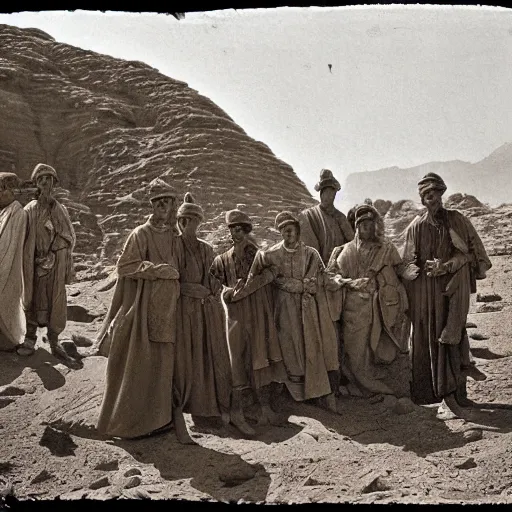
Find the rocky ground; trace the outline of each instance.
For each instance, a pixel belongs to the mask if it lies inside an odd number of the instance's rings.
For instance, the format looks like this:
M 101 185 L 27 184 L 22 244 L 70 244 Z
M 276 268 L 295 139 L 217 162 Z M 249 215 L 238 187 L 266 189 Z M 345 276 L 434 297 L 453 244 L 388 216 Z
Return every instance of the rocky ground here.
M 232 427 L 198 427 L 187 417 L 189 428 L 197 446 L 181 446 L 173 432 L 139 441 L 113 441 L 99 438 L 93 428 L 102 394 L 106 358 L 95 356 L 83 357 L 83 369 L 70 369 L 51 356 L 42 340 L 34 357 L 26 359 L 4 352 L 0 359 L 0 493 L 7 501 L 15 499 L 106 499 L 118 498 L 241 501 L 275 503 L 343 502 L 362 503 L 512 503 L 512 468 L 509 463 L 512 452 L 512 348 L 509 342 L 512 332 L 512 262 L 505 256 L 493 256 L 493 268 L 479 289 L 480 297 L 474 297 L 469 321 L 477 325 L 469 328 L 473 357 L 489 378 L 482 382 L 469 381 L 469 396 L 481 404 L 469 420 L 437 421 L 435 408 L 412 406 L 406 401 L 389 401 L 373 404 L 362 398 L 340 398 L 336 415 L 313 405 L 294 404 L 276 393 L 277 406 L 288 414 L 288 425 L 261 429 L 253 440 L 242 439 Z M 70 321 L 62 339 L 78 335 L 94 337 L 109 304 L 113 280 L 72 284 L 68 289 Z M 83 356 L 90 349 L 78 347 Z

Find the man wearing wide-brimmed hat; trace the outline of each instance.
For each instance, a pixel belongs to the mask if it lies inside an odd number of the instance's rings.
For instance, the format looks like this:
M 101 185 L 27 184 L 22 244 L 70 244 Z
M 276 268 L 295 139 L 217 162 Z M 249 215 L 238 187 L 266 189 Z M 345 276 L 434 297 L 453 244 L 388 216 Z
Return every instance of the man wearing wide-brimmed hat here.
M 356 231 L 355 239 L 345 244 L 328 270 L 335 275 L 334 280 L 343 291 L 343 306 L 340 312 L 345 360 L 344 369 L 349 382 L 347 389 L 355 394 L 359 391 L 364 395 L 401 395 L 409 392 L 407 378 L 407 390 L 398 387 L 403 379 L 385 372 L 385 366 L 393 362 L 400 353 L 407 354 L 410 324 L 406 316 L 408 304 L 406 291 L 399 278 L 412 279 L 416 276 L 416 270 L 404 266 L 396 248 L 384 235 L 384 223 L 378 211 L 369 202 L 354 208 L 354 223 Z
M 276 215 L 275 226 L 282 236 L 284 240 L 265 251 L 259 251 L 254 259 L 245 288 L 235 292 L 233 300 L 237 300 L 251 292 L 255 288 L 254 281 L 260 279 L 263 273 L 271 270 L 276 276 L 272 281 L 275 296 L 274 305 L 274 315 L 284 364 L 287 374 L 286 384 L 293 398 L 298 401 L 324 397 L 328 408 L 336 412 L 335 390 L 331 386 L 330 372 L 336 373 L 339 368 L 336 332 L 328 310 L 324 284 L 324 265 L 317 250 L 307 246 L 300 240 L 300 224 L 298 218 L 290 212 L 284 211 Z
M 27 219 L 27 215 L 20 203 L 15 198 L 14 192 L 19 186 L 19 180 L 16 174 L 9 172 L 0 172 L 0 259 L 1 263 L 0 270 L 0 350 L 13 350 L 22 340 L 25 330 L 25 317 L 22 306 L 23 277 L 22 273 L 23 251 Z
M 179 441 L 187 444 L 191 442 L 182 414 L 173 414 L 172 395 L 176 336 L 177 306 L 180 291 L 179 268 L 182 263 L 181 244 L 177 243 L 178 233 L 175 225 L 177 200 L 175 189 L 160 178 L 156 178 L 148 185 L 148 196 L 153 212 L 147 221 L 133 230 L 127 239 L 117 263 L 118 278 L 111 305 L 98 336 L 99 353 L 108 356 L 105 387 L 97 428 L 100 433 L 120 438 L 135 438 L 165 431 L 174 424 Z
M 27 320 L 25 340 L 17 349 L 19 355 L 27 356 L 33 354 L 37 338 L 37 327 L 46 327 L 48 340 L 52 354 L 67 361 L 71 360 L 58 341 L 59 334 L 65 329 L 67 318 L 67 309 L 66 284 L 70 284 L 74 276 L 73 261 L 73 252 L 76 241 L 75 231 L 66 208 L 54 198 L 53 192 L 58 180 L 56 170 L 49 165 L 39 163 L 34 169 L 30 180 L 37 186 L 36 199 L 24 206 L 28 215 L 27 234 L 24 250 L 24 285 L 23 304 Z
M 253 436 L 256 432 L 246 421 L 243 409 L 243 395 L 245 390 L 253 390 L 261 408 L 259 424 L 277 423 L 281 421 L 270 406 L 270 383 L 279 381 L 284 372 L 277 331 L 273 321 L 271 291 L 267 286 L 263 286 L 247 297 L 237 302 L 232 302 L 234 292 L 245 283 L 258 248 L 257 244 L 251 236 L 252 222 L 245 212 L 235 209 L 226 213 L 226 223 L 230 231 L 233 245 L 230 249 L 215 258 L 210 271 L 225 288 L 222 295 L 226 310 L 227 322 L 227 336 L 231 362 L 232 378 L 231 423 L 247 436 Z
M 418 270 L 418 277 L 407 284 L 412 325 L 411 357 L 412 361 L 412 396 L 419 404 L 443 402 L 437 415 L 442 419 L 448 419 L 466 414 L 460 406 L 472 405 L 465 395 L 466 377 L 478 380 L 486 379 L 485 375 L 477 369 L 470 359 L 469 342 L 465 326 L 470 302 L 470 294 L 476 292 L 476 280 L 485 278 L 491 264 L 484 247 L 470 220 L 459 211 L 443 208 L 442 197 L 447 188 L 443 179 L 435 173 L 428 173 L 418 182 L 418 192 L 427 211 L 413 220 L 406 230 L 406 238 L 403 254 L 404 262 Z
M 320 204 L 306 209 L 300 213 L 299 218 L 301 226 L 301 239 L 307 245 L 314 248 L 319 252 L 323 262 L 327 265 L 331 254 L 334 248 L 343 244 L 353 239 L 354 233 L 345 215 L 334 207 L 334 201 L 337 193 L 341 188 L 340 184 L 333 174 L 331 170 L 326 169 L 322 169 L 319 181 L 315 186 L 315 190 L 320 193 Z
M 204 423 L 206 418 L 223 418 L 225 423 L 229 423 L 229 416 L 231 389 L 231 373 L 225 328 L 224 312 L 220 300 L 221 284 L 209 271 L 215 257 L 213 247 L 205 241 L 197 238 L 197 231 L 204 218 L 204 211 L 188 191 L 177 213 L 178 226 L 180 231 L 179 241 L 183 244 L 183 264 L 180 269 L 180 298 L 178 302 L 176 354 L 175 358 L 174 391 L 175 406 L 185 412 L 191 414 L 195 424 Z

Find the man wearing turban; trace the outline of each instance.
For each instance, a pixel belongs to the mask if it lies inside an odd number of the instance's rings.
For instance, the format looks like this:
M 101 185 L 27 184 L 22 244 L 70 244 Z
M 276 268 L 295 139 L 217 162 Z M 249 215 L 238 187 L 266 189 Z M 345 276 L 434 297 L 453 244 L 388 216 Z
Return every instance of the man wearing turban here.
M 466 381 L 467 376 L 480 381 L 487 377 L 475 367 L 470 358 L 469 342 L 465 326 L 468 314 L 471 294 L 476 292 L 476 280 L 485 278 L 491 264 L 484 247 L 470 220 L 458 211 L 442 207 L 442 196 L 447 188 L 442 178 L 434 173 L 429 173 L 417 184 L 422 203 L 427 211 L 413 220 L 406 230 L 403 261 L 419 272 L 417 278 L 406 283 L 408 292 L 412 328 L 411 351 L 412 375 L 412 398 L 419 404 L 443 402 L 438 411 L 440 419 L 448 419 L 466 414 L 461 407 L 470 404 L 465 395 Z
M 58 341 L 59 334 L 65 329 L 67 318 L 67 301 L 65 285 L 71 283 L 74 276 L 73 261 L 72 255 L 76 240 L 75 232 L 66 208 L 53 197 L 53 190 L 58 181 L 57 173 L 53 167 L 45 164 L 37 164 L 30 178 L 37 187 L 37 198 L 24 206 L 27 213 L 27 234 L 23 254 L 24 283 L 23 305 L 26 317 L 26 333 L 24 343 L 17 348 L 18 354 L 26 356 L 33 354 L 37 338 L 37 327 L 46 327 L 48 340 L 52 354 L 65 360 L 70 359 Z
M 223 417 L 225 422 L 229 423 L 229 415 L 231 388 L 231 375 L 225 328 L 224 314 L 220 298 L 221 284 L 209 271 L 214 259 L 214 251 L 211 245 L 197 237 L 197 230 L 204 218 L 203 210 L 190 193 L 186 193 L 184 200 L 177 212 L 178 225 L 180 232 L 179 240 L 182 245 L 183 257 L 180 272 L 180 298 L 178 302 L 176 351 L 174 381 L 174 399 L 176 407 L 192 415 L 195 424 L 206 418 Z
M 163 180 L 157 178 L 149 184 L 149 199 L 153 212 L 147 221 L 133 230 L 127 239 L 117 263 L 117 281 L 111 305 L 98 336 L 99 354 L 108 356 L 104 394 L 97 426 L 99 432 L 113 437 L 132 438 L 149 435 L 168 430 L 173 422 L 180 442 L 187 444 L 191 442 L 182 414 L 173 414 L 172 398 L 176 336 L 177 306 L 180 291 L 179 274 L 182 259 L 176 226 L 176 191 Z
M 13 350 L 22 340 L 25 330 L 25 317 L 22 306 L 23 276 L 23 248 L 27 219 L 27 214 L 14 196 L 14 190 L 19 187 L 19 178 L 13 173 L 3 171 L 0 175 L 0 259 L 1 263 L 0 272 L 0 350 Z

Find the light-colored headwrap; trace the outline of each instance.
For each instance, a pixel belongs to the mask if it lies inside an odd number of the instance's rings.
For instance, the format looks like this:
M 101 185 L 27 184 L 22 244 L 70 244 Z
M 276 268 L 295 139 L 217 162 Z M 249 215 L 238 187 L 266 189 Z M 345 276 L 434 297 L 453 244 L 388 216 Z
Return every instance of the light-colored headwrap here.
M 177 217 L 188 217 L 193 216 L 197 217 L 202 221 L 204 218 L 204 213 L 202 207 L 196 203 L 191 193 L 187 192 L 184 197 L 184 201 L 178 209 L 177 213 Z
M 148 196 L 150 203 L 158 199 L 166 197 L 176 198 L 177 194 L 176 190 L 170 185 L 160 178 L 156 178 L 152 180 L 148 186 Z
M 52 166 L 46 164 L 40 163 L 35 166 L 31 176 L 31 181 L 35 184 L 37 180 L 40 176 L 46 175 L 50 175 L 53 177 L 55 185 L 59 180 L 56 171 Z
M 14 173 L 10 172 L 0 172 L 0 182 L 4 189 L 16 189 L 20 187 L 21 181 L 18 176 Z

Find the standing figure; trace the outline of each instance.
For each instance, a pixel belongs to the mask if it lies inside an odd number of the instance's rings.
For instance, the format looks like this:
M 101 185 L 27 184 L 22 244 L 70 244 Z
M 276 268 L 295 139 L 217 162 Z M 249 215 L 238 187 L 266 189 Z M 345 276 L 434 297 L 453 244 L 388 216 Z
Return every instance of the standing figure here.
M 19 180 L 15 173 L 3 172 L 0 175 L 0 259 L 1 263 L 0 270 L 0 350 L 14 350 L 21 342 L 26 329 L 24 312 L 22 305 L 23 281 L 23 246 L 26 232 L 27 214 L 19 202 L 15 198 L 13 190 L 19 187 Z
M 105 389 L 97 426 L 99 433 L 122 438 L 134 438 L 168 430 L 173 419 L 178 439 L 182 442 L 190 441 L 182 415 L 172 415 L 172 394 L 176 335 L 176 312 L 180 289 L 178 270 L 182 261 L 176 223 L 176 194 L 174 189 L 158 177 L 150 183 L 149 198 L 154 212 L 145 223 L 135 228 L 128 237 L 117 263 L 118 278 L 111 305 L 98 337 L 100 354 L 108 356 Z
M 327 265 L 332 252 L 335 247 L 340 246 L 354 238 L 354 232 L 345 215 L 334 207 L 334 201 L 336 194 L 341 188 L 340 184 L 334 177 L 331 171 L 327 169 L 323 169 L 320 174 L 320 180 L 315 186 L 315 190 L 320 192 L 320 204 L 316 206 L 303 210 L 299 215 L 299 220 L 301 228 L 301 238 L 305 245 L 312 247 L 318 251 L 324 264 Z
M 419 404 L 443 402 L 439 410 L 439 417 L 445 419 L 465 414 L 458 406 L 468 405 L 464 394 L 467 376 L 481 381 L 487 377 L 475 367 L 470 358 L 469 343 L 465 326 L 470 303 L 470 294 L 476 292 L 476 280 L 485 278 L 491 263 L 480 239 L 470 221 L 460 211 L 443 208 L 442 195 L 447 188 L 442 178 L 434 173 L 428 173 L 418 184 L 422 203 L 427 209 L 424 214 L 415 218 L 406 230 L 406 239 L 403 251 L 403 261 L 418 270 L 418 277 L 407 285 L 412 325 L 412 397 Z
M 229 415 L 231 388 L 231 372 L 226 338 L 224 314 L 220 299 L 221 283 L 208 272 L 214 260 L 214 252 L 212 246 L 203 240 L 197 238 L 197 230 L 204 218 L 203 210 L 200 205 L 196 204 L 191 194 L 187 193 L 177 213 L 178 224 L 181 235 L 179 239 L 182 244 L 183 258 L 180 270 L 180 298 L 178 302 L 176 353 L 174 380 L 175 406 L 197 418 L 223 416 L 225 422 L 229 424 Z
M 395 246 L 384 237 L 384 223 L 378 212 L 372 205 L 364 204 L 355 209 L 355 222 L 356 232 L 355 239 L 345 244 L 329 271 L 335 275 L 334 280 L 344 293 L 341 315 L 342 334 L 346 364 L 351 381 L 368 394 L 397 394 L 396 390 L 383 380 L 387 375 L 379 366 L 392 363 L 399 353 L 408 353 L 409 324 L 406 314 L 408 304 L 406 291 L 399 278 L 412 279 L 417 276 L 414 270 L 404 266 Z
M 76 240 L 75 232 L 66 208 L 53 197 L 53 190 L 58 180 L 57 174 L 54 168 L 45 164 L 37 164 L 30 179 L 37 185 L 37 198 L 26 205 L 25 209 L 28 215 L 27 232 L 23 255 L 24 283 L 23 305 L 26 317 L 26 333 L 24 343 L 17 348 L 18 355 L 32 355 L 37 341 L 37 327 L 47 327 L 47 338 L 53 355 L 68 360 L 70 359 L 58 341 L 59 334 L 65 329 L 67 318 L 67 309 L 66 284 L 70 284 L 74 276 L 73 261 L 72 255 Z
M 328 310 L 324 285 L 325 267 L 317 250 L 306 245 L 300 239 L 300 225 L 298 220 L 291 212 L 281 212 L 276 216 L 275 227 L 282 235 L 283 241 L 265 251 L 259 251 L 254 259 L 245 288 L 235 292 L 233 299 L 236 300 L 248 294 L 254 286 L 254 282 L 266 271 L 276 275 L 272 281 L 274 292 L 274 318 L 278 332 L 281 351 L 288 378 L 286 383 L 292 397 L 297 401 L 325 397 L 329 409 L 336 411 L 336 403 L 330 379 L 329 372 L 337 372 L 339 368 L 336 332 Z
M 284 371 L 277 332 L 273 320 L 271 290 L 265 285 L 243 300 L 232 302 L 235 287 L 239 288 L 245 283 L 258 248 L 257 244 L 250 235 L 252 223 L 247 214 L 237 209 L 226 212 L 226 222 L 230 230 L 233 246 L 228 250 L 214 259 L 210 272 L 226 287 L 221 295 L 225 305 L 227 320 L 227 335 L 233 386 L 230 416 L 231 422 L 244 434 L 250 436 L 255 434 L 254 429 L 246 422 L 242 405 L 243 391 L 249 389 L 255 390 L 261 409 L 260 424 L 281 423 L 279 418 L 270 407 L 270 383 L 281 382 Z

